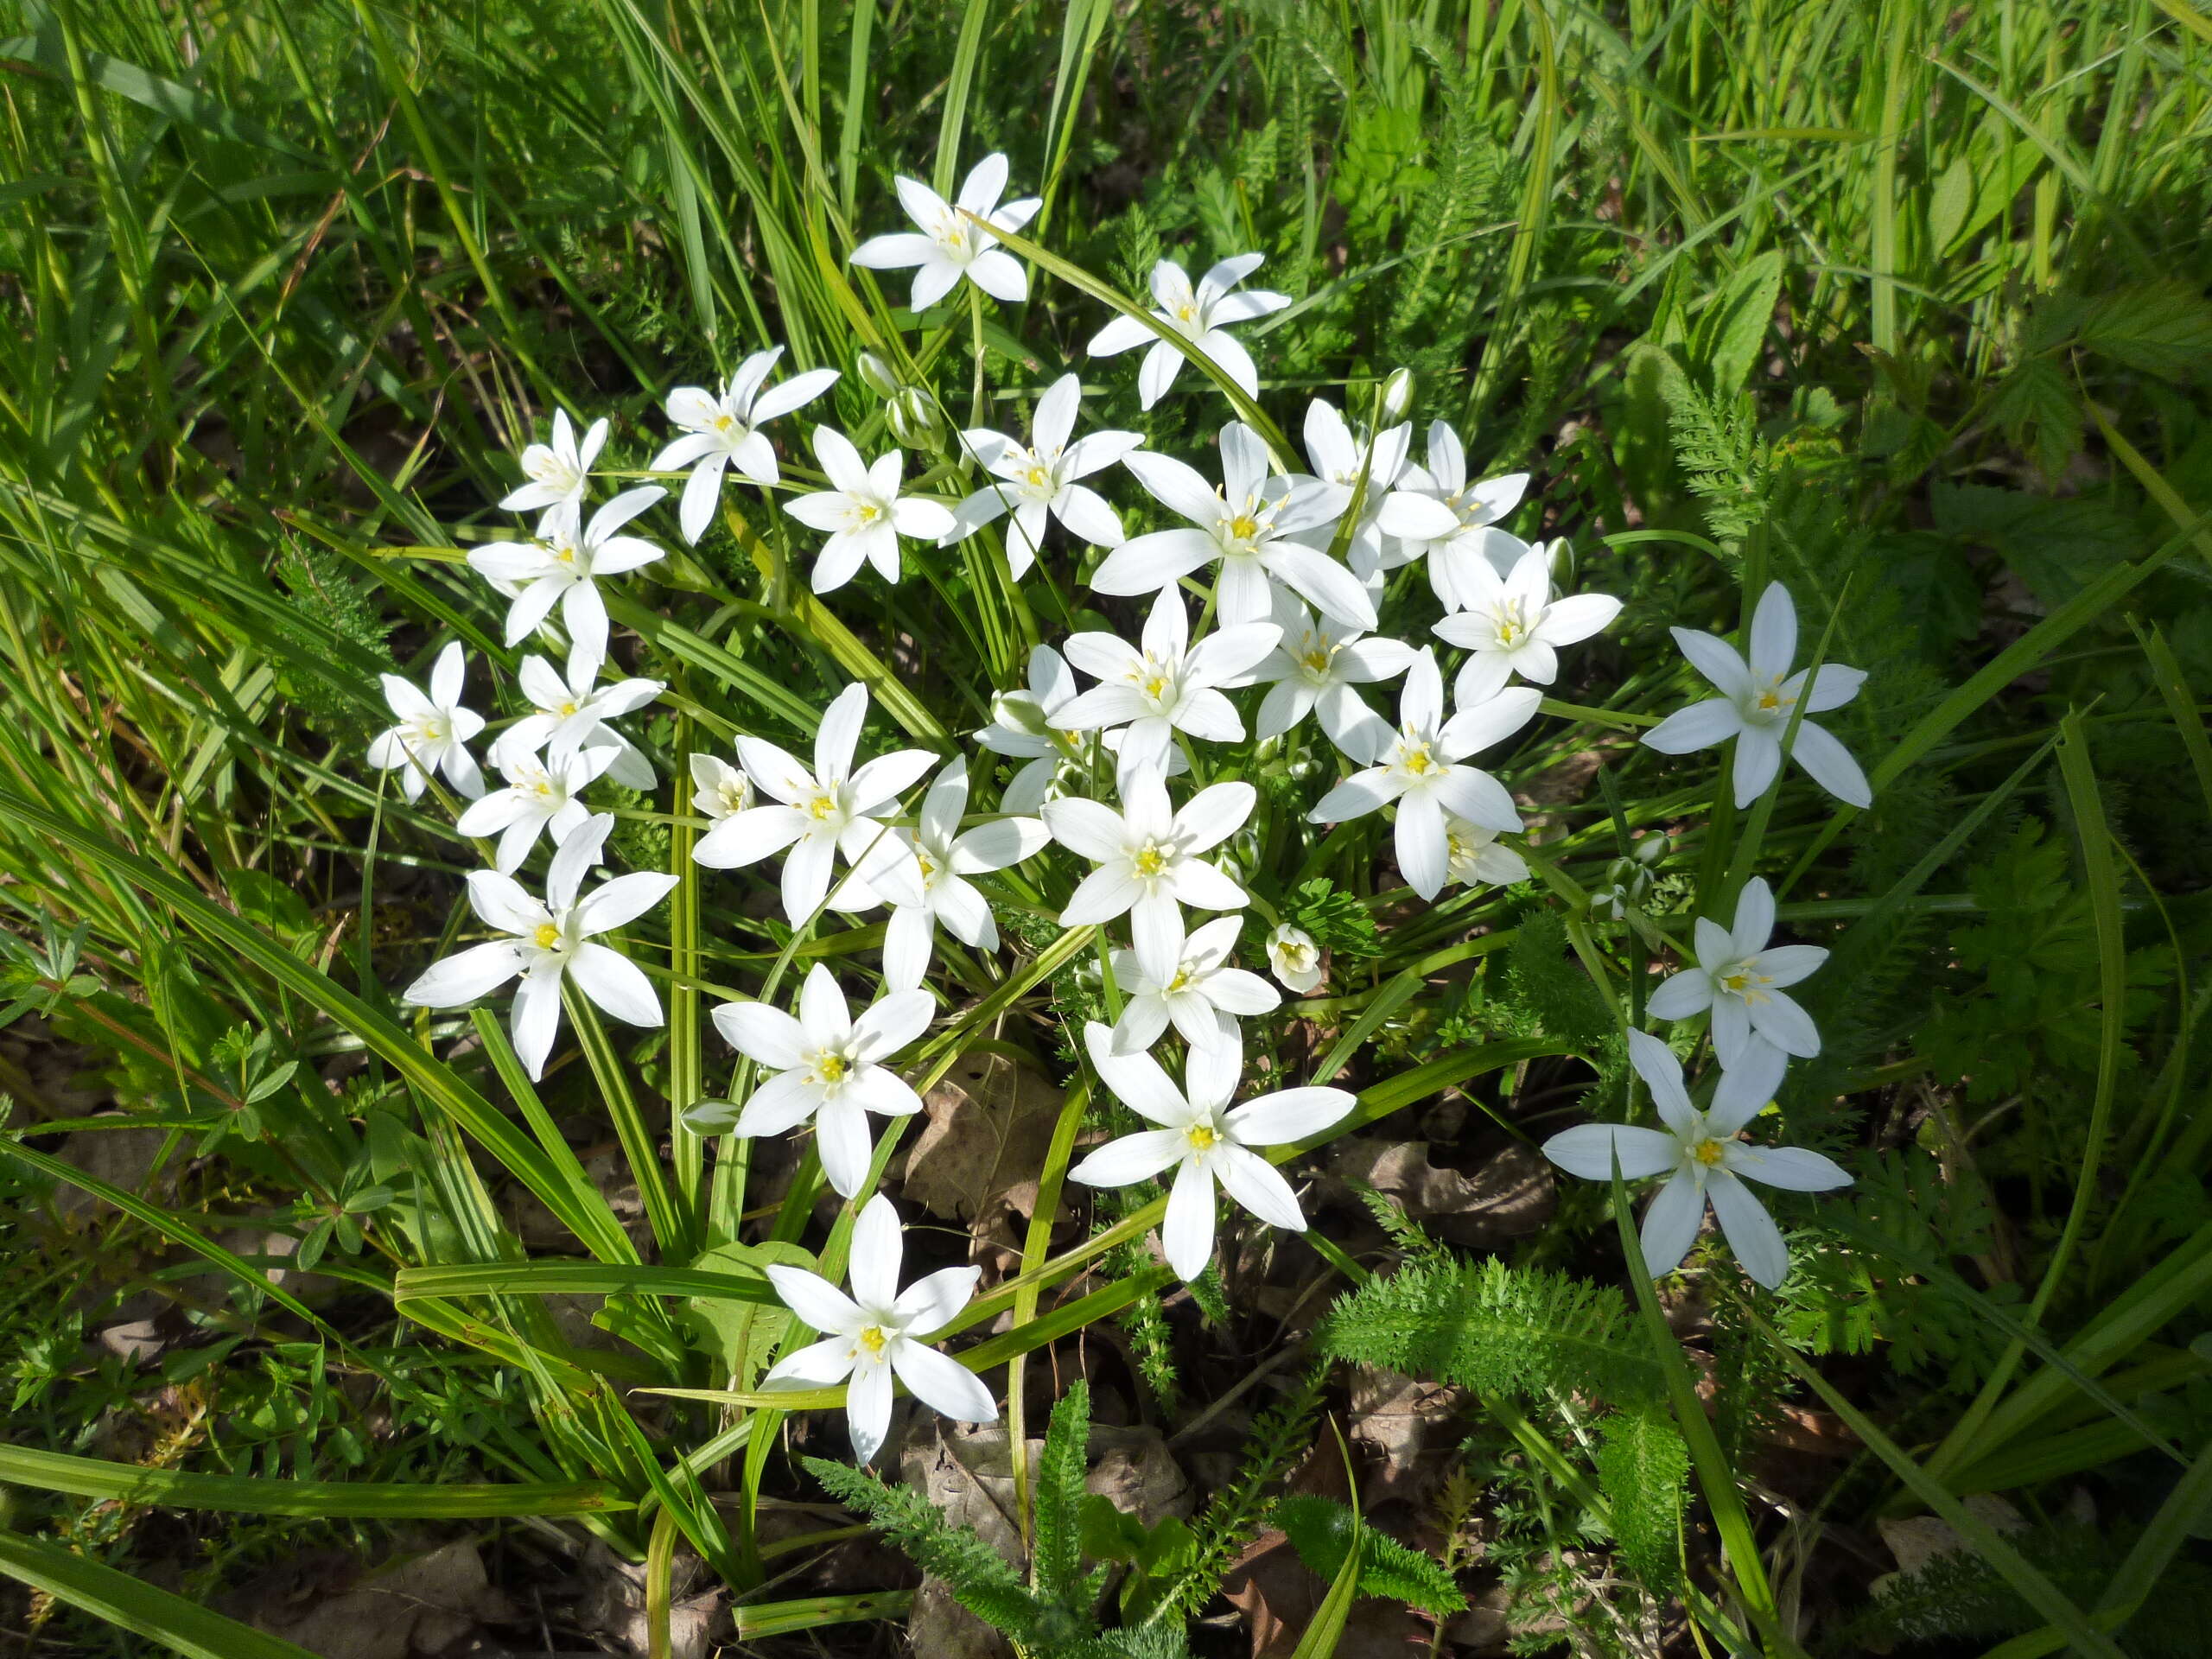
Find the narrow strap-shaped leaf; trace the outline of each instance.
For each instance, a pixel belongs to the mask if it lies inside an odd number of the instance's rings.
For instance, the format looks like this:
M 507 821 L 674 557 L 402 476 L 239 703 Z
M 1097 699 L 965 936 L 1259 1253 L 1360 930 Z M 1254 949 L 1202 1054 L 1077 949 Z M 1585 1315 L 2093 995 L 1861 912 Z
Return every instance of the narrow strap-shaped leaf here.
M 311 1517 L 407 1519 L 575 1515 L 631 1510 L 634 1503 L 601 1482 L 569 1484 L 430 1484 L 328 1482 L 202 1475 L 114 1462 L 10 1446 L 0 1446 L 0 1480 L 42 1491 L 150 1507 Z
M 149 1637 L 191 1659 L 313 1659 L 305 1649 L 220 1615 L 134 1577 L 65 1549 L 19 1533 L 0 1530 L 0 1571 L 72 1606 L 139 1636 Z
M 448 1067 L 433 1059 L 402 1026 L 320 970 L 289 953 L 252 924 L 211 902 L 187 880 L 124 849 L 95 831 L 48 811 L 9 791 L 0 790 L 0 810 L 22 825 L 73 849 L 165 905 L 196 931 L 226 947 L 362 1040 L 424 1098 L 435 1103 L 530 1190 L 597 1256 L 618 1261 L 635 1253 L 604 1205 L 582 1205 L 542 1149 Z

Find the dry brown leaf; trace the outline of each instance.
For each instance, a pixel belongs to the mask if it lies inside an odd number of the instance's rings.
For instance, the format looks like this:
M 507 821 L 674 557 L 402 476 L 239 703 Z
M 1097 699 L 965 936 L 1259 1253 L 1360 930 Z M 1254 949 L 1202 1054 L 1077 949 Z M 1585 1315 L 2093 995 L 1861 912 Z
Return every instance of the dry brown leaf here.
M 1531 1148 L 1514 1142 L 1491 1156 L 1471 1176 L 1453 1168 L 1431 1164 L 1429 1143 L 1353 1136 L 1331 1148 L 1325 1172 L 1335 1190 L 1327 1195 L 1341 1202 L 1356 1202 L 1351 1188 L 1364 1185 L 1394 1201 L 1412 1218 L 1452 1243 L 1471 1249 L 1489 1249 L 1540 1230 L 1551 1215 L 1556 1198 L 1548 1165 Z
M 1060 1090 L 1040 1072 L 996 1053 L 967 1055 L 924 1100 L 926 1121 L 907 1155 L 902 1188 L 904 1195 L 943 1219 L 971 1223 L 1018 1185 L 1027 1185 L 1033 1206 L 1035 1173 L 1044 1161 L 1063 1100 Z
M 514 1612 L 504 1596 L 491 1586 L 477 1548 L 465 1540 L 395 1563 L 334 1594 L 329 1588 L 334 1567 L 342 1574 L 343 1565 L 316 1557 L 304 1557 L 245 1587 L 224 1605 L 226 1612 L 326 1659 L 441 1659 L 466 1650 L 484 1624 L 506 1621 Z
M 1445 1475 L 1463 1435 L 1459 1417 L 1469 1397 L 1464 1391 L 1383 1369 L 1362 1365 L 1354 1368 L 1351 1382 L 1350 1421 L 1353 1439 L 1378 1455 L 1380 1462 L 1363 1471 L 1363 1488 L 1373 1488 L 1375 1499 L 1404 1498 L 1416 1502 Z

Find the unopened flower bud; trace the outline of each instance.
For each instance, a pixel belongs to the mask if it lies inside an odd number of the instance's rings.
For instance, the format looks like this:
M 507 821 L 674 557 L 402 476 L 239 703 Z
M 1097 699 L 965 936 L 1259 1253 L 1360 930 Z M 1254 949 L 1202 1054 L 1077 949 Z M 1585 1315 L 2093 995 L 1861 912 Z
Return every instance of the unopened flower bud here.
M 898 391 L 887 406 L 887 421 L 894 440 L 907 448 L 932 448 L 941 442 L 946 427 L 933 397 L 921 387 L 906 387 Z
M 874 353 L 864 351 L 858 358 L 856 371 L 861 379 L 880 397 L 887 400 L 896 396 L 899 389 L 899 383 L 884 360 Z
M 998 694 L 993 702 L 993 719 L 999 725 L 1033 738 L 1043 738 L 1048 735 L 1048 728 L 1041 705 L 1034 695 L 1027 691 L 1013 691 Z
M 1411 406 L 1414 387 L 1414 377 L 1409 370 L 1401 367 L 1393 371 L 1382 382 L 1379 403 L 1378 425 L 1391 425 L 1404 418 Z
M 1301 995 L 1308 994 L 1320 984 L 1323 976 L 1318 945 L 1310 934 L 1290 924 L 1282 924 L 1269 932 L 1264 945 L 1272 972 L 1287 988 Z

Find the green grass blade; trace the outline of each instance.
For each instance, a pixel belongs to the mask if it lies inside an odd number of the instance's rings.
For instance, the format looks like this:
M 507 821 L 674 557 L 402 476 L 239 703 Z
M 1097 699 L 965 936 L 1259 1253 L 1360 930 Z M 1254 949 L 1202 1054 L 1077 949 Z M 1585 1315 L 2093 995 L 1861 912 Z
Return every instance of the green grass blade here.
M 151 1639 L 190 1659 L 314 1659 L 306 1649 L 214 1612 L 134 1577 L 54 1545 L 14 1532 L 0 1530 L 0 1572 L 124 1630 Z

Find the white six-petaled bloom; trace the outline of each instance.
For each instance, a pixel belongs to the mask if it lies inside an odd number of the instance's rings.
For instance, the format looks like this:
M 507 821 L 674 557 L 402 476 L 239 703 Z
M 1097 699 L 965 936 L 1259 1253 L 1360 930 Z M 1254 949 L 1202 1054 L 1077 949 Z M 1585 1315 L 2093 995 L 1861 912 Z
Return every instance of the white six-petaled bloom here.
M 953 514 L 941 502 L 899 493 L 904 453 L 895 447 L 869 465 L 843 434 L 823 426 L 813 433 L 814 451 L 834 488 L 797 497 L 785 505 L 785 511 L 804 524 L 830 535 L 813 567 L 810 586 L 817 594 L 834 591 L 852 579 L 864 562 L 871 563 L 887 582 L 896 582 L 900 575 L 899 536 L 933 543 L 953 528 Z
M 593 423 L 579 444 L 566 410 L 555 410 L 550 444 L 531 443 L 525 447 L 519 461 L 526 481 L 500 500 L 502 510 L 521 512 L 580 506 L 593 464 L 608 436 L 609 423 L 604 417 Z
M 547 749 L 553 759 L 585 745 L 613 747 L 618 752 L 606 775 L 613 782 L 631 789 L 649 790 L 657 783 L 657 773 L 645 754 L 607 722 L 651 703 L 666 689 L 663 682 L 634 677 L 603 685 L 596 684 L 596 667 L 577 654 L 570 656 L 570 672 L 593 671 L 582 678 L 565 678 L 545 658 L 534 655 L 523 659 L 517 677 L 534 711 L 518 721 L 497 739 L 492 755 L 495 764 L 504 765 L 505 757 Z
M 1522 855 L 1499 842 L 1496 830 L 1447 813 L 1445 819 L 1447 880 L 1465 886 L 1510 885 L 1529 880 L 1530 871 Z
M 1033 648 L 1028 659 L 1027 686 L 994 697 L 992 724 L 974 734 L 976 742 L 989 752 L 1025 761 L 1001 792 L 1001 811 L 1015 816 L 1033 815 L 1054 791 L 1062 765 L 1082 769 L 1092 757 L 1088 744 L 1102 740 L 1060 723 L 1058 716 L 1078 695 L 1074 673 L 1057 650 L 1043 645 Z M 1174 777 L 1189 771 L 1189 762 L 1173 747 L 1165 753 L 1165 776 Z M 1112 730 L 1103 734 L 1103 746 L 1117 753 L 1125 734 Z
M 716 824 L 755 804 L 755 792 L 751 780 L 741 767 L 711 755 L 696 753 L 690 757 L 690 768 L 695 790 L 690 802 L 694 810 Z
M 1692 1105 L 1676 1059 L 1664 1043 L 1645 1033 L 1627 1033 L 1632 1063 L 1650 1088 L 1664 1129 L 1596 1124 L 1578 1125 L 1550 1138 L 1541 1148 L 1551 1161 L 1578 1177 L 1611 1182 L 1616 1160 L 1623 1180 L 1670 1176 L 1646 1208 L 1639 1233 L 1647 1268 L 1656 1278 L 1678 1268 L 1694 1240 L 1708 1201 L 1726 1237 L 1751 1278 L 1770 1289 L 1779 1287 L 1788 1271 L 1788 1249 L 1771 1217 L 1743 1184 L 1747 1179 L 1791 1191 L 1818 1192 L 1848 1185 L 1853 1178 L 1829 1158 L 1806 1149 L 1754 1145 L 1738 1139 L 1738 1133 L 1770 1103 L 1788 1061 L 1778 1051 L 1755 1045 L 1738 1068 L 1723 1068 L 1709 1108 L 1701 1113 Z
M 764 1269 L 780 1300 L 823 1338 L 781 1359 L 762 1380 L 763 1390 L 810 1390 L 848 1382 L 847 1420 L 855 1458 L 866 1465 L 880 1449 L 888 1430 L 894 1377 L 923 1403 L 957 1421 L 988 1421 L 997 1417 L 998 1407 L 977 1376 L 926 1344 L 928 1338 L 948 1324 L 971 1299 L 982 1269 L 970 1266 L 945 1268 L 899 1291 L 904 1235 L 891 1200 L 880 1193 L 863 1206 L 855 1221 L 849 1247 L 849 1297 L 814 1272 L 787 1264 L 771 1264 Z
M 896 813 L 899 798 L 937 759 L 926 750 L 904 750 L 877 758 L 854 770 L 851 766 L 869 701 L 865 685 L 848 686 L 825 711 L 817 734 L 811 770 L 773 743 L 743 734 L 736 739 L 740 760 L 755 789 L 769 800 L 722 818 L 702 837 L 692 852 L 695 861 L 711 868 L 741 868 L 789 847 L 780 882 L 786 918 L 800 925 L 824 902 L 839 848 L 857 870 L 863 861 L 880 860 L 901 845 L 884 820 Z
M 471 906 L 480 920 L 506 938 L 475 946 L 435 963 L 406 988 L 402 1000 L 413 1005 L 441 1008 L 468 1004 L 520 975 L 511 1013 L 513 1047 L 528 1077 L 538 1079 L 559 1027 L 563 978 L 608 1014 L 629 1024 L 650 1027 L 660 1026 L 664 1016 L 651 982 L 632 961 L 592 937 L 624 925 L 658 905 L 677 881 L 673 875 L 639 871 L 606 880 L 588 896 L 580 896 L 582 880 L 599 858 L 614 821 L 610 814 L 588 817 L 563 841 L 549 867 L 543 902 L 533 898 L 512 877 L 493 871 L 474 871 L 467 883 Z
M 1256 367 L 1244 346 L 1224 330 L 1230 325 L 1256 320 L 1288 307 L 1288 296 L 1269 290 L 1231 291 L 1265 261 L 1262 254 L 1249 253 L 1223 260 L 1209 269 L 1194 289 L 1183 265 L 1165 258 L 1156 264 L 1149 283 L 1156 308 L 1152 315 L 1223 370 L 1248 396 L 1257 397 L 1260 384 Z M 1123 316 L 1109 322 L 1088 344 L 1088 354 L 1094 358 L 1121 353 L 1140 346 L 1150 346 L 1139 372 L 1140 407 L 1149 410 L 1172 385 L 1184 362 L 1184 352 L 1136 318 Z
M 1240 781 L 1216 784 L 1197 792 L 1180 811 L 1172 810 L 1163 778 L 1150 767 L 1127 769 L 1119 781 L 1123 810 L 1118 813 L 1099 802 L 1072 797 L 1046 803 L 1042 815 L 1055 840 L 1099 867 L 1083 879 L 1058 918 L 1063 926 L 1101 924 L 1128 912 L 1136 946 L 1157 962 L 1174 954 L 1183 930 L 1179 905 L 1217 911 L 1238 910 L 1248 900 L 1244 890 L 1217 865 L 1199 855 L 1228 839 L 1247 821 L 1257 799 L 1254 785 Z
M 1385 505 L 1380 521 L 1381 531 L 1399 543 L 1384 558 L 1385 569 L 1427 557 L 1432 588 L 1447 610 L 1463 608 L 1472 594 L 1468 581 L 1478 562 L 1487 563 L 1496 575 L 1510 569 L 1525 548 L 1518 538 L 1492 526 L 1518 505 L 1529 480 L 1524 473 L 1468 482 L 1464 448 L 1454 429 L 1441 420 L 1432 423 L 1427 436 L 1427 465 L 1408 465 Z
M 664 557 L 663 550 L 639 537 L 618 533 L 621 528 L 666 495 L 661 486 L 645 486 L 623 492 L 599 508 L 587 524 L 581 524 L 581 505 L 563 503 L 548 512 L 533 541 L 494 543 L 472 550 L 467 563 L 512 594 L 505 643 L 513 646 L 537 631 L 558 603 L 571 645 L 570 683 L 594 681 L 607 656 L 609 621 L 597 579 L 631 571 Z
M 841 1197 L 855 1197 L 867 1179 L 874 1148 L 866 1114 L 908 1116 L 922 1109 L 918 1095 L 887 1062 L 922 1034 L 934 1016 L 935 999 L 923 990 L 890 992 L 855 1018 L 829 967 L 817 962 L 801 987 L 796 1018 L 762 1001 L 723 1003 L 714 1011 L 715 1026 L 733 1046 L 775 1075 L 756 1087 L 734 1119 L 734 1132 L 741 1136 L 776 1135 L 813 1119 L 822 1171 Z M 728 1108 L 717 1103 L 689 1114 L 687 1120 L 702 1129 L 724 1128 Z
M 1349 627 L 1373 628 L 1376 620 L 1372 598 L 1352 571 L 1293 534 L 1333 522 L 1342 514 L 1351 493 L 1343 486 L 1270 474 L 1265 444 L 1249 428 L 1233 421 L 1221 429 L 1220 449 L 1224 483 L 1219 491 L 1183 461 L 1145 450 L 1126 455 L 1122 462 L 1155 498 L 1190 524 L 1135 537 L 1108 555 L 1090 577 L 1090 586 L 1100 593 L 1128 596 L 1159 590 L 1217 560 L 1217 603 L 1224 624 L 1264 622 L 1273 611 L 1273 584 L 1279 582 Z
M 774 486 L 779 476 L 774 447 L 760 429 L 772 420 L 798 409 L 826 391 L 841 377 L 836 369 L 804 371 L 771 390 L 765 383 L 785 349 L 780 346 L 747 356 L 718 396 L 699 387 L 680 387 L 671 392 L 665 404 L 666 417 L 683 432 L 654 457 L 650 469 L 658 473 L 691 468 L 680 499 L 679 521 L 686 543 L 696 543 L 710 523 L 726 467 L 733 467 L 754 483 Z
M 467 744 L 484 728 L 484 717 L 462 706 L 467 660 L 460 642 L 448 643 L 432 666 L 428 694 L 397 675 L 379 677 L 387 703 L 398 723 L 383 732 L 368 745 L 366 762 L 376 770 L 403 768 L 401 788 L 410 803 L 420 798 L 430 776 L 441 772 L 461 796 L 473 800 L 485 791 L 482 773 Z
M 965 877 L 1007 868 L 1037 854 L 1051 839 L 1044 823 L 1037 817 L 1000 817 L 963 833 L 959 830 L 970 791 L 964 759 L 957 755 L 944 767 L 924 798 L 914 830 L 898 832 L 912 855 L 882 868 L 874 882 L 878 893 L 893 906 L 883 944 L 885 982 L 899 990 L 921 985 L 940 925 L 966 944 L 988 952 L 998 949 L 999 938 L 988 901 Z
M 1258 683 L 1273 683 L 1259 709 L 1255 734 L 1262 740 L 1285 735 L 1313 712 L 1329 739 L 1345 752 L 1366 760 L 1379 740 L 1387 741 L 1388 728 L 1353 688 L 1392 678 L 1404 672 L 1414 659 L 1414 648 L 1401 640 L 1364 632 L 1325 617 L 1318 620 L 1294 600 L 1279 594 L 1274 617 L 1282 632 L 1280 644 L 1251 676 Z
M 1266 657 L 1280 639 L 1280 628 L 1268 622 L 1227 626 L 1190 648 L 1188 614 L 1179 592 L 1171 585 L 1159 591 L 1141 632 L 1141 650 L 1103 630 L 1072 633 L 1064 643 L 1067 660 L 1101 682 L 1056 710 L 1054 722 L 1070 731 L 1126 727 L 1119 754 L 1123 766 L 1156 766 L 1163 760 L 1178 730 L 1193 738 L 1217 742 L 1239 741 L 1244 735 L 1243 721 L 1219 687 L 1236 683 Z
M 1179 915 L 1173 951 L 1147 962 L 1138 951 L 1113 951 L 1111 958 L 1116 982 L 1127 1000 L 1113 1030 L 1116 1053 L 1148 1051 L 1172 1023 L 1188 1044 L 1205 1045 L 1238 1039 L 1237 1019 L 1268 1013 L 1281 1005 L 1281 995 L 1263 977 L 1230 964 L 1244 918 L 1241 914 L 1219 917 L 1182 938 Z
M 556 847 L 590 814 L 581 798 L 585 788 L 607 772 L 621 751 L 611 745 L 563 749 L 542 757 L 531 752 L 499 747 L 495 753 L 506 787 L 489 791 L 463 811 L 454 828 L 469 836 L 500 836 L 494 861 L 499 873 L 511 875 L 521 866 L 541 833 L 549 831 Z
M 1465 607 L 1433 625 L 1438 637 L 1471 652 L 1456 678 L 1455 695 L 1461 705 L 1479 702 L 1502 690 L 1515 675 L 1535 684 L 1551 685 L 1558 674 L 1557 648 L 1588 639 L 1609 625 L 1621 611 L 1621 601 L 1610 594 L 1592 593 L 1551 597 L 1551 548 L 1539 543 L 1520 556 L 1507 576 L 1500 578 L 1486 559 L 1472 562 L 1460 575 Z
M 915 269 L 909 308 L 918 315 L 945 297 L 964 276 L 983 292 L 1008 304 L 1027 299 L 1027 273 L 1014 256 L 1000 247 L 992 230 L 1017 234 L 1041 208 L 1041 199 L 1029 198 L 1000 206 L 1009 171 L 1006 156 L 995 152 L 978 162 L 963 181 L 951 205 L 922 182 L 900 176 L 894 181 L 900 204 L 918 231 L 879 235 L 862 244 L 851 256 L 852 263 L 872 269 Z
M 1665 753 L 1685 753 L 1736 740 L 1732 772 L 1736 805 L 1747 808 L 1772 782 L 1781 768 L 1785 734 L 1801 698 L 1807 715 L 1828 711 L 1849 702 L 1865 682 L 1866 671 L 1836 664 L 1790 674 L 1798 635 L 1795 604 L 1784 586 L 1777 581 L 1766 588 L 1753 613 L 1748 659 L 1716 635 L 1678 627 L 1671 632 L 1692 665 L 1723 695 L 1678 710 L 1643 735 L 1642 743 Z M 1864 772 L 1843 744 L 1821 726 L 1800 716 L 1788 752 L 1819 785 L 1849 805 L 1863 809 L 1872 804 L 1872 791 Z
M 1304 444 L 1315 476 L 1322 482 L 1343 487 L 1347 493 L 1347 512 L 1355 496 L 1359 503 L 1359 514 L 1347 543 L 1346 557 L 1354 573 L 1363 581 L 1390 567 L 1391 550 L 1381 524 L 1382 509 L 1408 462 L 1412 423 L 1402 423 L 1367 439 L 1354 433 L 1339 411 L 1324 399 L 1311 401 L 1303 430 Z M 1300 539 L 1327 547 L 1339 529 L 1333 524 L 1299 531 Z
M 1179 1088 L 1149 1053 L 1117 1053 L 1110 1028 L 1094 1021 L 1085 1028 L 1089 1053 L 1101 1077 L 1123 1103 L 1158 1128 L 1122 1137 L 1096 1149 L 1068 1173 L 1071 1179 L 1096 1186 L 1123 1186 L 1176 1169 L 1160 1236 L 1167 1262 L 1185 1281 L 1197 1278 L 1211 1262 L 1216 1227 L 1216 1182 L 1240 1205 L 1271 1226 L 1304 1231 L 1306 1221 L 1288 1182 L 1254 1148 L 1300 1141 L 1338 1122 L 1357 1104 L 1356 1096 L 1339 1089 L 1315 1087 L 1285 1090 L 1230 1107 L 1242 1075 L 1243 1052 L 1235 1037 L 1187 1051 L 1184 1085 Z
M 1056 518 L 1083 543 L 1112 548 L 1123 539 L 1120 518 L 1102 496 L 1078 481 L 1119 460 L 1142 443 L 1141 434 L 1103 429 L 1070 442 L 1081 396 L 1080 378 L 1070 373 L 1054 383 L 1037 402 L 1030 446 L 997 431 L 973 428 L 962 433 L 963 443 L 994 480 L 963 499 L 953 511 L 954 526 L 942 537 L 945 545 L 965 539 L 1003 514 L 1012 512 L 1005 543 L 1010 575 L 1018 579 L 1027 572 L 1039 552 L 1048 518 Z
M 1811 1058 L 1821 1052 L 1821 1037 L 1809 1014 L 1782 988 L 1797 983 L 1816 970 L 1829 956 L 1826 949 L 1808 945 L 1769 946 L 1776 919 L 1775 900 L 1764 878 L 1753 877 L 1743 888 L 1732 928 L 1700 918 L 1694 927 L 1695 964 L 1676 971 L 1654 990 L 1647 1005 L 1653 1016 L 1675 1021 L 1709 1010 L 1713 1046 L 1723 1067 L 1738 1065 L 1755 1038 L 1786 1054 Z
M 1288 923 L 1277 925 L 1268 936 L 1265 946 L 1272 973 L 1284 987 L 1304 996 L 1318 988 L 1323 978 L 1319 947 L 1308 932 Z
M 1424 647 L 1408 670 L 1397 728 L 1370 766 L 1338 784 L 1310 811 L 1311 821 L 1331 823 L 1363 816 L 1395 801 L 1397 805 L 1395 840 L 1397 860 L 1408 885 L 1424 899 L 1433 899 L 1444 885 L 1448 873 L 1447 813 L 1497 832 L 1518 831 L 1523 825 L 1510 795 L 1491 773 L 1465 763 L 1467 757 L 1519 731 L 1536 712 L 1540 695 L 1529 687 L 1512 688 L 1445 719 L 1442 680 L 1432 650 Z

